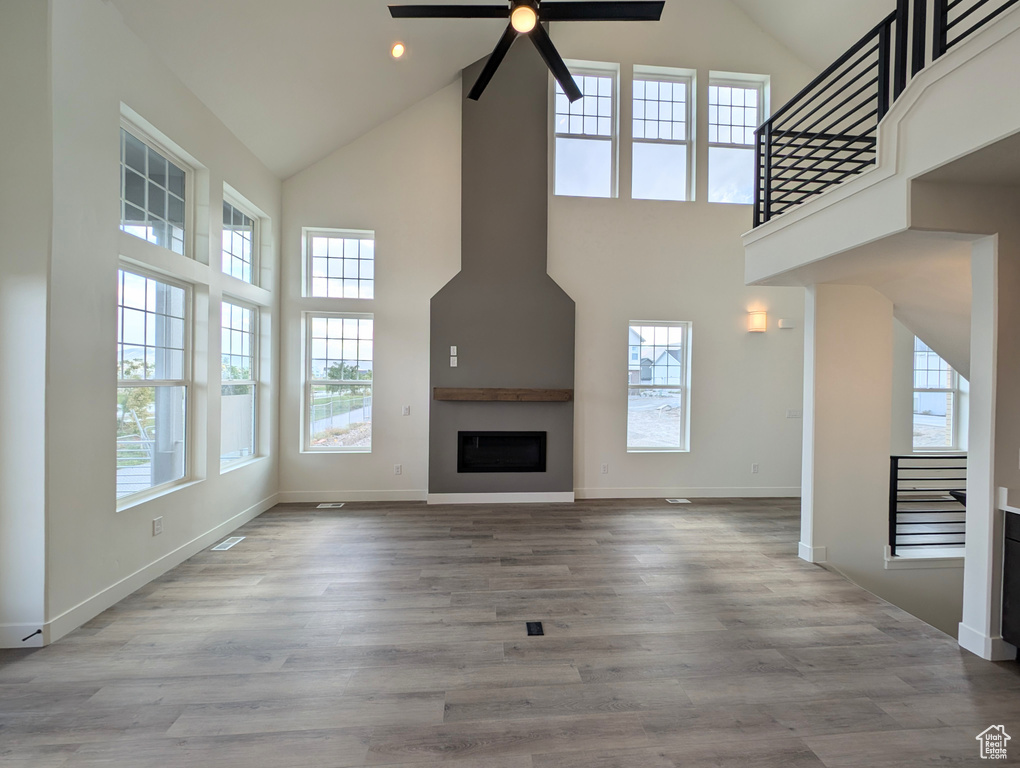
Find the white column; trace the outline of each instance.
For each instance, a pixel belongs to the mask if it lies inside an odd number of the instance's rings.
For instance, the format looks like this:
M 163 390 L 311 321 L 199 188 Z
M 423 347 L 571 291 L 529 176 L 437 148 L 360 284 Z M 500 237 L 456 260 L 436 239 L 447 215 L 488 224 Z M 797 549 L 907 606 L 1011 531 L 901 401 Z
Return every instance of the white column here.
M 815 378 L 817 286 L 811 286 L 806 289 L 805 305 L 804 376 L 801 502 L 801 532 L 798 550 L 801 558 L 809 562 L 824 562 L 826 558 L 825 547 L 815 545 L 814 532 L 815 499 L 814 495 L 815 451 Z
M 996 468 L 998 453 L 1008 453 L 1013 459 L 1014 470 L 1017 451 L 999 443 L 1011 442 L 1008 434 L 1000 434 L 996 421 L 1003 416 L 999 412 L 1005 403 L 1000 400 L 1000 376 L 1001 356 L 1006 352 L 1000 345 L 1000 324 L 999 237 L 993 236 L 977 241 L 972 248 L 972 287 L 970 410 L 963 612 L 958 638 L 961 646 L 985 659 L 998 660 L 1015 658 L 1016 649 L 1001 639 L 1001 602 L 1002 512 L 998 511 L 996 485 L 1008 482 Z M 1004 391 L 1007 400 L 1014 400 Z

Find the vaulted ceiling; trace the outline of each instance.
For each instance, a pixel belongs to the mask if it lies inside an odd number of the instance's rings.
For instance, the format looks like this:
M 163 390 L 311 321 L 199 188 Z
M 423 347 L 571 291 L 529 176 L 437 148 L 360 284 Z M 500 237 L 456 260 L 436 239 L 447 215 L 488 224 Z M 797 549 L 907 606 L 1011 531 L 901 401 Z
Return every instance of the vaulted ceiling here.
M 453 81 L 464 67 L 488 53 L 505 24 L 498 20 L 392 20 L 382 0 L 111 0 L 128 25 L 246 146 L 283 179 L 293 174 Z M 662 23 L 682 23 L 683 8 L 692 3 L 732 2 L 803 61 L 819 71 L 889 11 L 895 0 L 667 0 Z M 408 45 L 408 53 L 400 61 L 390 58 L 390 46 L 399 39 Z M 471 4 L 480 0 L 441 0 L 446 3 Z

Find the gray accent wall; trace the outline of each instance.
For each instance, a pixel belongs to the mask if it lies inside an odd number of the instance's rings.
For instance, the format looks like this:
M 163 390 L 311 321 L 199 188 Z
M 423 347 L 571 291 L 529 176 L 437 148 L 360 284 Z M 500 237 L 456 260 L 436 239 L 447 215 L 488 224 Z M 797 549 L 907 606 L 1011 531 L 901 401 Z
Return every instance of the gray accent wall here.
M 535 48 L 522 38 L 514 45 L 479 101 L 463 100 L 462 128 L 462 270 L 431 299 L 430 366 L 431 387 L 493 387 L 574 388 L 574 301 L 547 275 L 548 163 L 548 73 Z M 573 492 L 573 403 L 450 402 L 430 400 L 429 493 Z M 547 471 L 543 473 L 457 473 L 457 432 L 463 430 L 509 431 L 528 430 L 547 431 Z M 463 90 L 465 98 L 485 62 L 481 60 L 463 71 Z M 450 346 L 458 348 L 458 368 L 450 368 Z

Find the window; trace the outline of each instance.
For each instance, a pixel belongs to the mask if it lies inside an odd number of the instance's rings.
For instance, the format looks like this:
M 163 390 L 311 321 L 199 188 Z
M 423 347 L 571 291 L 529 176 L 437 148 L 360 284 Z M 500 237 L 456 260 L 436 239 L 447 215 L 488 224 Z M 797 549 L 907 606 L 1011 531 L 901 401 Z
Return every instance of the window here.
M 709 88 L 709 183 L 708 202 L 749 204 L 753 203 L 755 144 L 754 131 L 763 120 L 765 87 L 761 80 L 743 79 L 737 75 L 724 78 L 711 76 Z
M 185 222 L 186 170 L 141 139 L 121 128 L 121 230 L 179 254 L 185 254 Z
M 311 315 L 307 317 L 306 388 L 306 447 L 311 450 L 370 451 L 373 380 L 373 320 L 371 315 Z
M 687 415 L 689 411 L 690 322 L 662 322 L 658 323 L 631 323 L 629 330 L 627 451 L 688 451 L 689 428 Z
M 357 231 L 305 231 L 307 276 L 306 295 L 313 297 L 360 299 L 374 299 L 374 233 Z
M 118 499 L 183 479 L 186 472 L 186 409 L 188 401 L 187 314 L 188 293 L 185 288 L 162 280 L 122 269 L 118 273 L 117 359 L 118 388 L 117 393 L 116 491 Z
M 590 71 L 572 73 L 583 96 L 572 104 L 557 82 L 555 92 L 555 177 L 554 190 L 556 195 L 596 197 L 612 197 L 615 193 L 615 158 L 616 120 L 614 110 L 615 75 L 605 72 Z
M 685 201 L 691 199 L 690 171 L 692 167 L 691 112 L 691 78 L 684 76 L 667 77 L 650 75 L 646 77 L 636 76 L 633 85 L 633 129 L 632 198 L 637 199 Z
M 223 206 L 222 251 L 222 272 L 249 283 L 253 283 L 253 257 L 256 239 L 256 224 L 255 220 L 224 199 Z
M 257 309 L 223 300 L 221 310 L 221 465 L 235 462 L 255 455 L 257 448 L 256 400 L 257 374 L 256 340 L 257 320 Z
M 913 435 L 913 446 L 915 450 L 955 449 L 959 447 L 958 425 L 960 378 L 956 371 L 919 339 L 915 337 L 914 352 Z

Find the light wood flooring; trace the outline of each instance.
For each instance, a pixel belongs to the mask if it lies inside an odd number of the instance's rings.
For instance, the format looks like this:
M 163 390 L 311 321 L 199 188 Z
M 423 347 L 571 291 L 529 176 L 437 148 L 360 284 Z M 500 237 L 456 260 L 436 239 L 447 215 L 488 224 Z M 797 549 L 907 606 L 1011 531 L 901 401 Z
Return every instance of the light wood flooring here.
M 276 507 L 236 532 L 247 538 L 228 552 L 203 551 L 47 649 L 0 652 L 0 765 L 9 768 L 116 766 L 120 768 L 336 768 L 367 765 L 466 768 L 720 768 L 982 765 L 975 736 L 993 723 L 1013 734 L 1013 762 L 1020 762 L 1020 680 L 1015 663 L 986 663 L 958 648 L 956 641 L 844 580 L 796 558 L 797 500 L 719 500 L 680 506 L 649 500 L 499 507 L 427 507 L 422 504 L 350 504 L 337 511 L 294 505 Z M 543 621 L 545 637 L 527 637 L 526 621 Z

